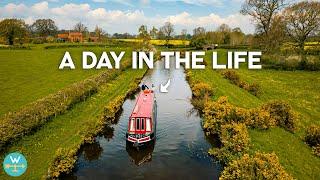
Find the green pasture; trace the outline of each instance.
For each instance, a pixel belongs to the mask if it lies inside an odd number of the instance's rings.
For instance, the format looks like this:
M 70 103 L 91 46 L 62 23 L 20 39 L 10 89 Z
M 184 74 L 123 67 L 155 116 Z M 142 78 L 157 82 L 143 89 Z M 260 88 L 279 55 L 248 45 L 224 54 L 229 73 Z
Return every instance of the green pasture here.
M 125 95 L 131 83 L 138 77 L 140 77 L 144 74 L 145 70 L 133 70 L 129 69 L 124 72 L 114 80 L 100 88 L 97 94 L 87 100 L 76 105 L 68 112 L 53 119 L 47 123 L 40 129 L 33 134 L 22 138 L 22 139 L 11 146 L 7 151 L 8 152 L 20 151 L 25 155 L 28 160 L 28 169 L 26 173 L 17 179 L 42 179 L 47 173 L 49 166 L 53 161 L 54 156 L 58 148 L 63 148 L 70 149 L 82 143 L 81 133 L 85 132 L 91 127 L 95 127 L 95 125 L 102 116 L 103 109 L 111 100 L 120 95 Z M 1 169 L 0 179 L 7 179 L 9 178 Z M 4 159 L 2 154 L 0 159 Z
M 100 58 L 102 51 L 109 51 L 113 50 L 116 51 L 125 50 L 129 53 L 126 53 L 125 58 L 130 56 L 129 52 L 130 48 L 116 48 L 90 47 L 70 48 L 48 49 L 44 49 L 44 45 L 32 45 L 30 50 L 0 50 L 0 117 L 10 111 L 17 111 L 20 107 L 61 89 L 72 83 L 82 80 L 99 72 L 98 70 L 82 70 L 82 51 L 92 51 Z M 65 51 L 69 51 L 77 68 L 74 70 L 59 70 L 58 68 L 65 52 Z
M 242 89 L 237 86 L 230 83 L 229 80 L 223 78 L 217 70 L 212 70 L 211 59 L 211 51 L 206 53 L 206 61 L 208 64 L 205 70 L 192 70 L 193 78 L 206 82 L 216 89 L 216 98 L 220 96 L 228 96 L 231 103 L 241 107 L 250 108 L 256 107 L 268 101 L 277 99 L 287 101 L 299 115 L 298 130 L 294 134 L 279 128 L 274 128 L 266 131 L 256 130 L 250 130 L 250 137 L 252 141 L 251 151 L 271 152 L 274 151 L 278 156 L 282 164 L 290 174 L 299 179 L 317 179 L 320 175 L 320 159 L 312 154 L 310 147 L 303 142 L 304 131 L 307 126 L 311 124 L 320 124 L 319 118 L 320 116 L 320 72 L 296 71 L 258 70 L 248 70 L 244 64 L 238 72 L 242 80 L 249 82 L 256 82 L 260 84 L 263 93 L 257 97 Z M 227 50 L 218 50 L 219 61 L 224 62 L 227 60 L 226 54 Z

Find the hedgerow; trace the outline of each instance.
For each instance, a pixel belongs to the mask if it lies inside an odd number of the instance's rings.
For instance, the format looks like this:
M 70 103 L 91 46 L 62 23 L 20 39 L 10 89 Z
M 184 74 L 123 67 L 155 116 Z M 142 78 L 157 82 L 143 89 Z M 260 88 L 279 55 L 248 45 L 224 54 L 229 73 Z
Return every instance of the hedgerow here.
M 235 160 L 229 163 L 227 167 L 224 168 L 219 179 L 223 180 L 254 179 L 262 179 L 266 180 L 283 179 L 290 180 L 294 178 L 287 173 L 281 165 L 276 154 L 272 153 L 273 154 L 261 153 L 257 152 L 252 158 L 247 154 L 243 155 L 240 159 Z
M 311 125 L 311 126 L 307 128 L 306 133 L 304 139 L 307 144 L 311 147 L 313 152 L 316 156 L 320 157 L 320 126 L 318 125 Z
M 247 91 L 255 96 L 259 96 L 260 95 L 262 91 L 260 85 L 255 82 L 251 84 L 250 84 L 246 82 L 241 80 L 239 75 L 233 70 L 223 70 L 225 71 L 221 71 L 222 76 L 227 79 L 231 81 L 234 84 Z
M 296 114 L 288 104 L 281 101 L 273 101 L 261 106 L 261 107 L 249 109 L 241 108 L 233 105 L 229 103 L 227 97 L 223 96 L 216 101 L 208 101 L 205 105 L 203 112 L 204 112 L 204 121 L 203 126 L 207 133 L 208 134 L 220 134 L 221 129 L 221 125 L 235 122 L 236 123 L 243 123 L 252 128 L 267 129 L 271 127 L 278 126 L 282 127 L 291 132 L 295 130 L 296 126 L 297 116 Z
M 0 121 L 0 150 L 7 144 L 33 131 L 37 128 L 41 126 L 53 117 L 63 113 L 70 109 L 73 105 L 84 100 L 97 92 L 100 85 L 106 83 L 111 80 L 118 76 L 122 72 L 117 70 L 112 70 L 103 72 L 96 76 L 91 77 L 83 81 L 73 84 L 68 87 L 61 90 L 54 94 L 49 95 L 25 106 L 16 112 L 10 112 L 5 115 Z M 131 66 L 131 63 L 124 63 L 121 70 L 123 70 Z
M 121 110 L 121 107 L 124 101 L 126 96 L 136 90 L 140 81 L 142 77 L 140 77 L 135 79 L 133 83 L 128 87 L 130 87 L 125 94 L 125 96 L 117 96 L 104 107 L 104 110 L 101 118 L 99 118 L 97 122 L 93 125 L 88 125 L 88 128 L 84 131 L 80 131 L 79 134 L 82 138 L 81 143 L 68 150 L 64 149 L 58 149 L 53 162 L 51 164 L 48 171 L 48 178 L 52 179 L 56 179 L 62 174 L 67 174 L 71 172 L 77 159 L 77 153 L 82 145 L 86 143 L 91 143 L 95 142 L 95 138 L 98 134 L 102 132 L 104 127 L 113 124 L 116 118 L 117 113 Z
M 221 126 L 221 131 L 220 140 L 222 145 L 221 148 L 212 148 L 209 150 L 209 154 L 214 156 L 221 162 L 225 164 L 235 159 L 240 158 L 243 154 L 248 152 L 249 148 L 250 141 L 248 132 L 245 124 L 241 123 L 233 123 L 229 124 L 226 124 Z

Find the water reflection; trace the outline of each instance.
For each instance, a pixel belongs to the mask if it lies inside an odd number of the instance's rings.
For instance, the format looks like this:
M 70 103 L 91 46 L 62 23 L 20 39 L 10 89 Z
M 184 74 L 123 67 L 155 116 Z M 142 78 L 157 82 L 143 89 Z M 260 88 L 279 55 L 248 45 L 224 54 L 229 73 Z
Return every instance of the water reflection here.
M 103 149 L 98 142 L 94 142 L 94 143 L 86 145 L 83 148 L 84 158 L 88 161 L 92 161 L 98 159 L 100 158 L 98 157 L 100 157 L 103 150 Z
M 221 166 L 217 163 L 208 155 L 208 151 L 215 142 L 211 142 L 211 138 L 208 140 L 203 131 L 201 124 L 202 119 L 196 111 L 191 110 L 193 107 L 190 101 L 192 94 L 189 86 L 185 79 L 185 75 L 183 69 L 175 69 L 174 67 L 169 69 L 163 69 L 164 65 L 164 61 L 157 61 L 153 70 L 148 71 L 142 81 L 149 85 L 153 84 L 157 87 L 166 82 L 170 77 L 171 81 L 168 93 L 160 93 L 158 87 L 156 90 L 156 95 L 158 107 L 157 124 L 157 142 L 151 146 L 139 151 L 127 147 L 125 136 L 127 130 L 129 117 L 135 105 L 135 100 L 133 97 L 126 99 L 123 105 L 123 110 L 113 125 L 107 126 L 102 134 L 96 139 L 100 146 L 94 145 L 95 149 L 88 148 L 88 151 L 95 151 L 95 156 L 88 155 L 86 152 L 80 152 L 73 175 L 69 178 L 86 179 L 211 179 L 217 179 L 221 170 Z M 99 146 L 103 149 L 101 152 Z
M 134 147 L 129 143 L 126 143 L 126 151 L 127 151 L 129 156 L 131 157 L 131 161 L 134 162 L 135 165 L 139 166 L 143 164 L 144 163 L 150 162 L 152 159 L 152 155 L 154 148 L 155 141 L 150 143 L 145 146 L 141 147 L 138 149 Z

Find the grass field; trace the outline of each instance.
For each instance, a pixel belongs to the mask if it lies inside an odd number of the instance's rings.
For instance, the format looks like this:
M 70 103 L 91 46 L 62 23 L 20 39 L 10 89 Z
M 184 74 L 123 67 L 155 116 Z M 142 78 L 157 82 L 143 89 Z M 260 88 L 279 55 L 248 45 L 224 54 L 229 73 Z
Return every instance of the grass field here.
M 257 97 L 242 89 L 237 86 L 232 84 L 221 76 L 219 72 L 212 70 L 211 61 L 211 53 L 207 51 L 206 58 L 208 64 L 205 70 L 192 70 L 193 78 L 209 83 L 212 87 L 216 88 L 216 98 L 223 95 L 228 96 L 231 103 L 241 107 L 249 108 L 256 107 L 270 100 L 279 99 L 287 101 L 299 115 L 299 121 L 297 133 L 292 134 L 280 128 L 274 128 L 266 131 L 256 130 L 250 130 L 250 137 L 252 141 L 251 151 L 271 152 L 273 151 L 277 154 L 286 170 L 296 178 L 301 179 L 317 179 L 320 175 L 320 159 L 312 154 L 310 147 L 305 144 L 302 140 L 306 126 L 313 124 L 320 124 L 319 120 L 320 114 L 320 72 L 293 71 L 257 70 L 247 70 L 244 66 L 238 72 L 243 80 L 250 82 L 257 82 L 261 85 L 262 91 L 262 95 Z M 226 61 L 226 50 L 218 50 L 219 60 Z
M 95 52 L 97 56 L 100 56 L 102 51 L 106 51 L 115 50 L 115 48 L 106 48 L 98 47 L 51 49 L 43 49 L 43 45 L 36 45 L 30 50 L 0 50 L 0 89 L 1 93 L 0 98 L 0 116 L 10 111 L 17 111 L 20 107 L 56 91 L 72 83 L 79 81 L 99 72 L 98 70 L 82 70 L 82 51 L 85 50 Z M 58 67 L 66 50 L 69 51 L 77 68 L 74 70 L 59 70 Z M 126 53 L 125 57 L 130 57 L 130 53 Z M 121 48 L 128 52 L 129 48 Z
M 53 119 L 35 133 L 29 136 L 23 138 L 12 146 L 10 148 L 8 152 L 20 151 L 25 155 L 28 160 L 28 169 L 26 173 L 17 179 L 39 179 L 46 175 L 50 164 L 52 161 L 57 149 L 62 148 L 71 149 L 78 144 L 82 143 L 81 133 L 91 127 L 94 127 L 95 124 L 102 115 L 103 107 L 114 98 L 120 95 L 125 95 L 125 94 L 129 87 L 130 83 L 134 81 L 136 77 L 140 77 L 146 70 L 130 70 L 132 69 L 126 71 L 109 83 L 101 87 L 97 94 L 85 101 L 74 106 L 71 110 L 64 114 Z M 9 177 L 1 170 L 0 179 L 5 179 Z

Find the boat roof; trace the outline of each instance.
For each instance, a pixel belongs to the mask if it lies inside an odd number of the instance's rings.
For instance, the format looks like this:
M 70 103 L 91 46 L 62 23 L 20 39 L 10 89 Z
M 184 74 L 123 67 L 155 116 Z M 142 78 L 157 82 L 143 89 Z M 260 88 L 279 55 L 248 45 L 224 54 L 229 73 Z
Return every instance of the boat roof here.
M 134 108 L 131 114 L 131 118 L 146 117 L 152 117 L 153 110 L 154 96 L 154 92 L 151 90 L 144 90 L 146 91 L 142 91 L 139 95 Z

